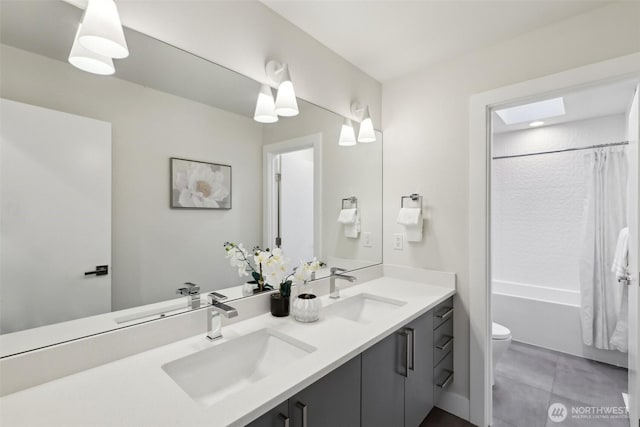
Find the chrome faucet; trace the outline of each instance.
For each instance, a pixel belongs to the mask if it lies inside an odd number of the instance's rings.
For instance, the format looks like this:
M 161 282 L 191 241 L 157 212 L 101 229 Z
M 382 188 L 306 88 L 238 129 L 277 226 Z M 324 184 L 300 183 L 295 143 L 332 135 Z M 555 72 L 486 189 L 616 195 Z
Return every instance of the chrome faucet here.
M 356 277 L 347 275 L 340 273 L 348 271 L 346 269 L 335 267 L 330 267 L 330 298 L 335 299 L 340 298 L 339 290 L 336 286 L 335 279 L 340 279 L 347 280 L 352 283 L 356 281 Z
M 188 282 L 183 283 L 186 286 L 176 290 L 176 294 L 187 296 L 187 306 L 189 306 L 193 309 L 200 307 L 200 287 L 194 283 Z
M 238 313 L 236 309 L 223 303 L 227 298 L 227 297 L 219 293 L 213 292 L 208 295 L 209 306 L 207 314 L 207 338 L 212 341 L 222 337 L 222 331 L 221 314 L 227 318 L 237 317 Z

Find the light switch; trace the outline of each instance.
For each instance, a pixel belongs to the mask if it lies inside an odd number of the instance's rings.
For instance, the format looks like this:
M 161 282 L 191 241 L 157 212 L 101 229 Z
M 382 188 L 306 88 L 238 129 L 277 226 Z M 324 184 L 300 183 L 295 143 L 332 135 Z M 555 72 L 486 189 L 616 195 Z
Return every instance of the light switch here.
M 401 233 L 396 233 L 393 235 L 394 249 L 397 250 L 403 250 L 403 234 Z
M 363 246 L 366 247 L 372 247 L 372 232 L 364 232 L 363 235 Z

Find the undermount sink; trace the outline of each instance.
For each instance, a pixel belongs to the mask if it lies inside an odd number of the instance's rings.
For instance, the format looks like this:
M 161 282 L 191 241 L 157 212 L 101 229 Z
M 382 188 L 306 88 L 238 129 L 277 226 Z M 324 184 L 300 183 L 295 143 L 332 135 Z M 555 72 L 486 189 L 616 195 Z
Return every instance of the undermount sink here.
M 337 302 L 323 309 L 323 315 L 327 317 L 334 316 L 338 316 L 355 322 L 368 323 L 375 321 L 380 317 L 406 304 L 406 302 L 392 299 L 370 294 L 362 293 Z
M 242 390 L 256 382 L 276 372 L 286 370 L 291 363 L 313 352 L 316 348 L 272 329 L 262 329 L 231 340 L 163 365 L 162 369 L 194 400 L 206 406 L 210 406 L 229 395 Z

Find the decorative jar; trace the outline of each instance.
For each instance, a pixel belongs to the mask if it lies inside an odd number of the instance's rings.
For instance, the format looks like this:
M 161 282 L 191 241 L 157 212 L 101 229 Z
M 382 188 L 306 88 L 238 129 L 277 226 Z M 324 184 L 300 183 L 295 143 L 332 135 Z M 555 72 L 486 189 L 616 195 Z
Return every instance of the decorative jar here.
M 298 295 L 293 302 L 293 316 L 298 321 L 306 323 L 314 322 L 318 320 L 322 304 L 319 297 L 313 294 L 305 293 Z

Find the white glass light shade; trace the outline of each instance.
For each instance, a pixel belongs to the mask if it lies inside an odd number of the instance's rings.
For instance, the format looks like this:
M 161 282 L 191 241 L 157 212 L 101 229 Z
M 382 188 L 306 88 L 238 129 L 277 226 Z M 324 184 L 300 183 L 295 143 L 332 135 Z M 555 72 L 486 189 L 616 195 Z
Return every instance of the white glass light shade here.
M 288 65 L 284 64 L 281 71 L 279 72 L 281 80 L 278 88 L 275 103 L 275 110 L 278 115 L 286 117 L 290 117 L 298 115 L 299 113 L 295 91 L 288 69 Z
M 68 60 L 75 67 L 86 72 L 101 75 L 111 75 L 115 73 L 115 68 L 112 59 L 95 53 L 83 47 L 78 40 L 78 35 L 82 27 L 82 24 L 80 24 L 69 55 Z
M 112 0 L 89 0 L 80 32 L 78 38 L 82 46 L 97 54 L 113 58 L 123 58 L 128 57 L 129 53 L 120 19 L 115 2 Z
M 358 136 L 358 142 L 362 143 L 366 143 L 375 142 L 376 140 L 375 132 L 373 126 L 372 120 L 370 116 L 368 107 L 366 107 L 364 111 L 363 120 L 361 121 Z
M 278 116 L 275 110 L 275 104 L 271 89 L 268 85 L 264 84 L 261 87 L 257 100 L 254 116 L 254 120 L 261 123 L 273 123 L 278 121 Z
M 356 139 L 354 130 L 352 124 L 350 120 L 345 118 L 344 122 L 341 128 L 338 145 L 343 146 L 351 146 L 356 145 Z

